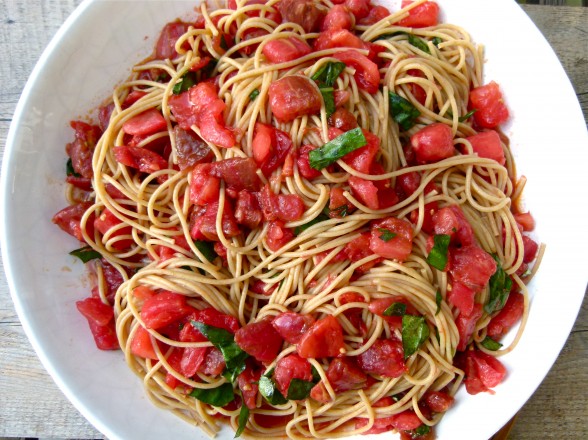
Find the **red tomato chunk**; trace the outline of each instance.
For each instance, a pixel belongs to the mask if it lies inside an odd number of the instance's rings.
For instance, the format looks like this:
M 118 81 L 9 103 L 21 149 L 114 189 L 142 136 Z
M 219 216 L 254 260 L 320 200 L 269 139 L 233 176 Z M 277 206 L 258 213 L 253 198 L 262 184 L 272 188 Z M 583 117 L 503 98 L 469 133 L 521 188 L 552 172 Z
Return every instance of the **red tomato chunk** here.
M 91 179 L 93 177 L 92 160 L 95 147 L 102 134 L 100 127 L 88 124 L 81 121 L 72 121 L 70 124 L 75 132 L 75 137 L 74 141 L 66 145 L 66 153 L 71 158 L 73 170 L 85 178 Z
M 292 354 L 279 360 L 276 365 L 274 374 L 274 378 L 281 393 L 285 396 L 287 396 L 289 387 L 292 379 L 296 378 L 306 381 L 312 381 L 312 377 L 311 364 L 305 359 L 296 354 Z
M 312 358 L 335 357 L 341 354 L 344 348 L 343 335 L 343 331 L 341 326 L 335 317 L 328 316 L 315 322 L 308 331 L 302 337 L 297 346 L 297 350 L 299 355 L 304 358 Z
M 479 157 L 492 159 L 502 165 L 504 165 L 506 161 L 500 138 L 497 132 L 493 130 L 490 130 L 465 138 L 471 143 L 473 151 L 478 154 Z
M 310 46 L 304 41 L 298 38 L 292 36 L 284 39 L 278 39 L 269 41 L 263 48 L 262 52 L 270 63 L 283 63 L 303 57 L 311 52 Z
M 261 362 L 270 362 L 274 360 L 281 349 L 283 342 L 282 338 L 272 325 L 270 319 L 265 319 L 260 321 L 248 324 L 237 331 L 235 335 L 235 341 L 240 348 Z
M 163 291 L 145 301 L 141 311 L 141 318 L 148 329 L 159 329 L 189 315 L 194 309 L 187 304 L 186 297 L 180 294 L 167 291 Z
M 473 116 L 474 120 L 480 127 L 487 128 L 495 128 L 502 123 L 509 119 L 509 112 L 504 102 L 503 97 L 498 84 L 493 81 L 488 84 L 474 89 L 470 93 L 469 102 L 470 108 L 477 110 Z
M 438 24 L 439 7 L 438 4 L 432 1 L 427 1 L 422 4 L 410 10 L 408 17 L 401 20 L 396 24 L 399 26 L 419 28 L 433 26 Z M 402 9 L 413 3 L 413 1 L 407 0 L 402 0 Z
M 75 303 L 78 310 L 88 321 L 92 321 L 99 326 L 104 326 L 114 319 L 114 311 L 112 307 L 103 303 L 99 298 L 90 297 Z
M 412 251 L 413 230 L 411 224 L 404 220 L 393 217 L 390 217 L 373 223 L 371 228 L 370 245 L 370 250 L 384 258 L 395 259 L 402 261 L 406 260 Z
M 123 131 L 128 134 L 136 136 L 140 136 L 151 135 L 167 129 L 167 124 L 160 112 L 156 109 L 152 108 L 129 119 L 123 125 Z
M 519 322 L 524 312 L 524 298 L 522 294 L 517 292 L 511 292 L 507 300 L 505 305 L 498 314 L 493 317 L 487 327 L 487 335 L 495 339 L 499 339 L 503 336 L 518 322 Z
M 272 324 L 275 329 L 285 341 L 291 344 L 297 344 L 305 333 L 306 333 L 315 321 L 313 317 L 309 315 L 305 315 L 293 312 L 284 312 L 274 318 Z
M 129 167 L 137 169 L 142 172 L 151 173 L 158 171 L 163 170 L 168 168 L 168 162 L 160 155 L 152 151 L 143 148 L 131 146 L 117 146 L 112 148 L 116 161 Z
M 479 350 L 471 350 L 466 353 L 466 363 L 465 370 L 466 376 L 464 381 L 468 394 L 476 394 L 480 392 L 488 391 L 492 388 L 500 384 L 506 375 L 506 369 L 498 359 Z
M 326 373 L 328 379 L 335 392 L 364 388 L 367 381 L 367 375 L 363 372 L 352 358 L 348 357 L 341 358 L 335 358 L 330 364 Z
M 369 93 L 373 94 L 378 91 L 380 76 L 378 67 L 375 63 L 365 56 L 354 50 L 347 50 L 349 51 L 338 52 L 332 55 L 334 57 L 356 70 L 354 77 L 359 87 Z
M 450 271 L 453 279 L 476 291 L 483 289 L 487 284 L 491 276 L 495 273 L 497 265 L 494 259 L 486 252 L 477 245 L 470 245 L 451 251 Z
M 317 5 L 314 0 L 282 0 L 276 4 L 282 16 L 282 22 L 292 22 L 300 25 L 306 33 L 314 32 L 318 31 L 325 14 Z
M 373 345 L 367 350 L 357 357 L 358 364 L 365 373 L 394 378 L 399 377 L 408 370 L 404 362 L 404 353 L 402 344 L 399 340 L 385 339 L 380 339 L 375 341 Z
M 453 144 L 453 134 L 450 127 L 442 123 L 434 123 L 421 129 L 411 137 L 410 141 L 416 155 L 417 162 L 422 163 L 431 163 L 440 161 L 453 156 L 455 152 Z
M 322 104 L 322 98 L 317 87 L 311 80 L 306 77 L 298 75 L 286 76 L 271 84 L 269 90 L 269 101 L 271 110 L 274 116 L 281 122 L 289 122 L 301 116 L 315 114 L 320 111 Z

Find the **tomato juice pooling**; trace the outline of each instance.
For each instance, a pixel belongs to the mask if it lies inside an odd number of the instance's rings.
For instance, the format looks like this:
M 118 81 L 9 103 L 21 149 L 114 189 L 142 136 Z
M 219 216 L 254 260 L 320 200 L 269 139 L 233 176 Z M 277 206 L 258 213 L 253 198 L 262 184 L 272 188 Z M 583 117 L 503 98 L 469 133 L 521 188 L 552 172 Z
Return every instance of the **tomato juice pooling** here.
M 535 227 L 531 213 L 511 211 L 511 199 L 521 194 L 510 149 L 497 130 L 510 117 L 498 83 L 482 80 L 481 53 L 464 29 L 438 21 L 440 7 L 435 1 L 402 2 L 402 9 L 390 9 L 366 0 L 322 1 L 315 0 L 231 1 L 214 11 L 202 4 L 196 21 L 167 23 L 158 37 L 152 58 L 133 67 L 133 74 L 99 110 L 98 122 L 72 121 L 73 139 L 67 146 L 67 206 L 53 217 L 53 222 L 81 242 L 73 254 L 87 263 L 95 286 L 78 304 L 99 349 L 122 349 L 129 367 L 143 380 L 145 390 L 154 401 L 212 435 L 228 422 L 239 436 L 308 438 L 398 431 L 402 438 L 433 438 L 432 430 L 452 404 L 462 382 L 470 394 L 493 390 L 507 374 L 498 356 L 512 350 L 524 326 L 516 326 L 529 308 L 525 285 L 536 269 L 539 246 L 528 234 Z M 513 326 L 518 328 L 513 344 L 503 347 L 500 341 Z

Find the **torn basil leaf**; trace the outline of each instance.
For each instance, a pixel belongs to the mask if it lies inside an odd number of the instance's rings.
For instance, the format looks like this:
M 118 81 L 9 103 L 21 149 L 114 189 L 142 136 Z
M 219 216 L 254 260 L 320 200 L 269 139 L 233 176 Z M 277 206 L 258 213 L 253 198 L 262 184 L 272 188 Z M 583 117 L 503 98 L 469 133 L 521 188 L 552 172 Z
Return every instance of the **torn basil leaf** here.
M 86 246 L 69 252 L 69 254 L 80 259 L 84 264 L 94 259 L 101 259 L 102 255 L 89 246 Z
M 211 242 L 200 240 L 193 240 L 196 247 L 210 263 L 218 256 L 214 249 L 214 244 Z
M 260 379 L 258 385 L 260 394 L 271 404 L 274 405 L 279 405 L 287 403 L 287 399 L 281 394 L 273 380 L 264 374 Z
M 298 378 L 293 378 L 290 383 L 287 393 L 287 400 L 302 400 L 307 398 L 310 394 L 311 389 L 314 387 L 315 383 L 310 381 L 306 381 Z
M 458 118 L 458 121 L 462 123 L 468 120 L 477 110 L 478 109 L 474 109 L 469 112 L 465 114 L 465 115 Z
M 222 407 L 234 400 L 234 396 L 233 387 L 230 383 L 225 383 L 217 388 L 207 389 L 194 388 L 189 395 L 201 401 L 210 405 L 218 407 Z
M 171 92 L 176 95 L 180 94 L 188 90 L 193 86 L 196 85 L 197 81 L 196 72 L 190 71 L 183 75 L 179 82 L 175 84 Z
M 70 157 L 66 163 L 66 175 L 68 176 L 79 177 L 83 177 L 78 173 L 76 172 L 73 166 L 73 163 L 71 158 Z
M 423 316 L 405 315 L 402 318 L 402 341 L 405 359 L 406 359 L 416 352 L 417 352 L 421 345 L 428 339 L 430 331 L 425 319 Z
M 335 83 L 340 74 L 343 72 L 346 66 L 344 62 L 328 62 L 323 65 L 312 77 L 312 79 L 319 82 L 319 85 L 323 85 L 327 87 L 332 87 Z
M 260 94 L 260 90 L 258 89 L 256 89 L 252 91 L 249 96 L 250 101 L 254 101 L 258 96 Z
M 397 234 L 385 228 L 378 228 L 378 231 L 382 234 L 378 237 L 383 241 L 388 242 L 397 236 Z
M 429 47 L 425 41 L 418 37 L 412 34 L 408 34 L 408 41 L 411 45 L 424 52 L 430 55 L 430 51 Z
M 316 224 L 326 220 L 329 220 L 330 218 L 329 216 L 324 214 L 323 212 L 316 217 L 308 222 L 295 228 L 294 231 L 295 235 L 299 235 L 307 229 Z
M 355 128 L 344 133 L 320 147 L 309 152 L 309 162 L 311 167 L 315 169 L 320 170 L 335 162 L 349 153 L 366 145 L 367 141 L 361 129 L 362 128 Z
M 337 213 L 340 217 L 344 217 L 349 214 L 348 213 L 349 206 L 346 204 L 344 204 L 340 206 L 329 211 L 332 212 Z
M 432 43 L 437 47 L 440 46 L 438 45 L 444 41 L 439 37 L 435 37 L 432 39 Z
M 392 92 L 389 92 L 389 101 L 390 113 L 399 126 L 403 131 L 407 131 L 415 125 L 417 119 L 420 115 L 420 111 L 410 102 L 404 98 Z
M 384 316 L 403 316 L 406 314 L 406 310 L 407 308 L 406 304 L 398 302 L 399 303 L 392 303 L 383 313 Z
M 493 256 L 497 264 L 497 268 L 494 274 L 490 277 L 489 284 L 489 288 L 490 292 L 488 302 L 485 304 L 484 309 L 486 313 L 491 314 L 503 308 L 508 298 L 512 285 L 512 280 L 502 268 L 499 259 L 494 253 Z
M 235 434 L 234 438 L 237 438 L 241 436 L 245 429 L 248 421 L 250 412 L 248 407 L 247 406 L 243 401 L 242 404 L 239 415 L 238 420 L 238 428 Z
M 448 248 L 450 241 L 450 236 L 446 234 L 438 234 L 434 236 L 434 245 L 427 257 L 427 262 L 432 266 L 439 270 L 443 271 L 447 265 L 448 257 Z
M 335 109 L 334 92 L 333 87 L 320 87 L 319 89 L 321 93 L 325 105 L 325 109 L 327 117 L 330 117 L 334 113 Z
M 480 344 L 485 347 L 487 349 L 492 351 L 496 351 L 500 349 L 502 346 L 502 344 L 488 336 L 486 336 L 484 340 Z

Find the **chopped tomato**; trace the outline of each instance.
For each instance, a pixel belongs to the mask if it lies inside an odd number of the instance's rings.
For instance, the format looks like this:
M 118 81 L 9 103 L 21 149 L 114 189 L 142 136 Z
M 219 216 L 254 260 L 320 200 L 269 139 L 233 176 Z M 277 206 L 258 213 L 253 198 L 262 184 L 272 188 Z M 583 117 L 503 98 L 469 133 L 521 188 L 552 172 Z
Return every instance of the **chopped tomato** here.
M 301 314 L 293 312 L 283 312 L 273 319 L 272 324 L 275 329 L 285 341 L 291 344 L 297 344 L 305 333 L 306 333 L 315 321 L 313 317 L 310 315 Z
M 274 373 L 274 379 L 280 392 L 285 396 L 287 396 L 289 387 L 292 379 L 296 378 L 306 381 L 312 381 L 313 375 L 312 377 L 311 365 L 307 360 L 302 358 L 296 354 L 291 354 L 279 360 L 276 365 Z
M 536 257 L 539 245 L 527 235 L 523 235 L 522 237 L 524 248 L 524 253 L 523 262 L 528 263 L 532 262 Z
M 258 279 L 253 279 L 250 285 L 249 290 L 260 295 L 271 296 L 278 286 L 278 283 L 270 284 Z
M 253 154 L 253 158 L 262 171 L 265 176 L 270 176 L 273 171 L 283 164 L 288 154 L 292 148 L 292 143 L 289 134 L 270 125 L 260 123 L 256 123 L 252 144 Z
M 318 38 L 314 41 L 313 48 L 315 51 L 319 51 L 332 48 L 346 47 L 360 49 L 367 49 L 366 43 L 353 33 L 346 29 L 340 28 L 330 28 L 320 33 Z
M 174 59 L 178 54 L 175 49 L 176 41 L 188 30 L 189 24 L 177 21 L 166 24 L 161 33 L 156 44 L 155 53 L 155 59 Z
M 375 6 L 371 4 L 368 15 L 360 20 L 359 24 L 369 26 L 374 24 L 382 20 L 390 15 L 390 11 L 385 7 L 380 5 Z
M 234 334 L 239 328 L 239 320 L 235 317 L 221 312 L 211 307 L 195 312 L 190 318 L 196 321 L 204 323 L 210 326 L 224 329 Z M 193 334 L 195 333 L 200 334 L 200 332 L 192 326 L 184 326 L 183 329 Z M 195 339 L 195 341 L 199 341 L 199 339 Z
M 411 224 L 405 220 L 399 219 L 394 217 L 390 217 L 383 220 L 372 222 L 370 242 L 370 249 L 375 253 L 385 258 L 403 261 L 409 256 L 412 251 L 413 230 Z
M 195 133 L 191 130 L 184 130 L 178 125 L 174 127 L 175 141 L 175 148 L 178 165 L 181 171 L 200 163 L 212 161 L 213 155 L 210 147 Z
M 370 238 L 370 232 L 366 232 L 349 242 L 345 247 L 343 251 L 347 258 L 353 262 L 360 261 L 368 256 L 373 255 L 373 251 L 369 248 Z M 369 262 L 363 264 L 363 265 L 356 269 L 357 272 L 364 273 L 366 272 L 378 263 L 382 259 L 376 259 Z
M 379 138 L 368 131 L 364 130 L 363 133 L 366 139 L 367 143 L 366 145 L 343 156 L 342 160 L 356 170 L 362 173 L 369 174 L 376 157 L 380 149 L 380 142 Z
M 198 164 L 191 170 L 190 187 L 190 202 L 196 205 L 204 206 L 208 203 L 218 201 L 220 188 L 220 178 L 212 176 L 212 164 Z
M 130 349 L 131 353 L 135 355 L 146 359 L 150 359 L 157 360 L 157 356 L 151 341 L 151 337 L 148 331 L 143 327 L 139 326 L 136 331 L 131 341 Z
M 334 357 L 339 356 L 344 349 L 343 334 L 342 327 L 334 316 L 330 315 L 315 322 L 308 331 L 302 337 L 300 341 L 297 345 L 297 350 L 299 355 L 304 358 L 313 358 Z
M 475 328 L 476 323 L 482 315 L 482 305 L 475 303 L 471 315 L 465 315 L 461 314 L 456 318 L 455 322 L 460 338 L 460 340 L 456 350 L 460 351 L 464 351 L 467 347 L 467 346 Z
M 167 291 L 163 291 L 145 301 L 141 310 L 141 318 L 148 329 L 158 329 L 181 319 L 187 316 L 195 310 L 187 304 L 186 296 L 176 293 Z
M 222 55 L 235 44 L 232 36 L 223 32 L 219 32 L 217 35 L 212 38 L 212 47 L 218 54 Z
M 432 1 L 427 1 L 422 4 L 411 9 L 408 16 L 397 23 L 398 26 L 418 28 L 433 26 L 438 24 L 439 7 L 438 4 Z M 413 3 L 413 1 L 407 0 L 402 0 L 402 9 Z
M 343 107 L 338 107 L 335 111 L 328 119 L 328 124 L 345 132 L 357 127 L 358 125 L 357 121 L 354 115 L 349 111 Z M 378 143 L 379 145 L 379 138 Z
M 435 234 L 441 234 L 450 235 L 452 244 L 459 244 L 463 246 L 473 245 L 475 243 L 474 232 L 469 222 L 458 205 L 452 205 L 442 208 L 432 215 L 433 229 Z
M 315 114 L 320 111 L 322 104 L 322 97 L 317 87 L 309 78 L 298 75 L 286 76 L 272 83 L 269 88 L 269 102 L 272 113 L 280 122 L 289 122 L 301 116 Z
M 410 141 L 418 163 L 430 163 L 439 161 L 453 156 L 455 151 L 453 144 L 453 133 L 449 126 L 442 123 L 433 123 L 421 129 L 411 137 Z
M 216 225 L 216 221 L 219 208 L 219 201 L 208 203 L 205 208 L 195 207 L 190 218 L 190 234 L 193 239 L 207 240 L 212 241 L 219 241 Z M 225 199 L 223 210 L 221 223 L 222 231 L 225 237 L 230 238 L 239 235 L 241 232 L 235 218 L 232 206 L 229 200 Z
M 504 166 L 506 161 L 500 138 L 497 132 L 493 130 L 488 130 L 466 138 L 470 143 L 474 153 L 477 153 L 479 157 L 492 159 Z
M 454 282 L 452 285 L 452 289 L 447 293 L 447 299 L 449 303 L 455 307 L 457 307 L 461 314 L 465 316 L 470 316 L 473 310 L 474 306 L 474 302 L 475 292 L 468 287 L 458 282 Z
M 321 32 L 330 29 L 344 29 L 351 30 L 354 24 L 354 20 L 349 10 L 346 6 L 342 5 L 334 5 L 327 13 L 321 25 Z
M 260 204 L 264 215 L 264 219 L 268 221 L 276 220 L 280 220 L 285 222 L 298 220 L 302 217 L 305 210 L 305 206 L 304 202 L 300 196 L 296 194 L 274 194 L 267 184 L 260 193 L 259 198 Z
M 417 314 L 416 310 L 408 300 L 401 296 L 394 295 L 384 298 L 380 298 L 370 301 L 368 308 L 369 311 L 385 319 L 391 328 L 400 330 L 402 327 L 402 316 L 387 316 L 383 314 L 392 304 L 397 303 L 404 304 L 407 308 L 406 310 L 408 314 Z
M 226 105 L 217 95 L 216 87 L 211 82 L 201 82 L 189 90 L 189 99 L 193 106 L 192 111 L 196 110 L 196 124 L 199 128 L 203 139 L 216 145 L 227 148 L 231 148 L 237 143 L 233 131 L 226 127 L 223 113 Z
M 367 376 L 357 365 L 353 358 L 350 357 L 334 358 L 330 363 L 326 373 L 328 379 L 335 392 L 356 389 L 363 389 L 367 380 Z
M 100 127 L 94 125 L 90 125 L 81 121 L 71 121 L 70 126 L 74 129 L 75 135 L 74 141 L 66 145 L 66 153 L 71 158 L 73 170 L 84 178 L 93 178 L 92 162 L 94 150 L 97 143 L 102 134 Z
M 235 334 L 235 341 L 240 348 L 256 359 L 261 362 L 270 362 L 274 360 L 281 349 L 283 342 L 282 338 L 272 325 L 270 319 L 265 319 L 257 322 L 250 323 L 238 330 Z
M 424 393 L 423 399 L 425 403 L 429 409 L 436 413 L 441 413 L 446 411 L 452 406 L 454 402 L 454 398 L 445 392 L 441 391 L 435 391 L 431 390 Z
M 362 317 L 363 311 L 363 307 L 355 307 L 347 309 L 343 313 L 344 315 L 350 322 L 359 332 L 362 336 L 363 335 L 367 334 L 367 328 L 365 323 Z M 366 302 L 364 298 L 361 294 L 354 292 L 348 292 L 339 296 L 339 300 L 342 305 L 350 303 L 364 303 Z
M 190 378 L 194 376 L 202 366 L 206 359 L 209 349 L 208 347 L 187 347 L 183 349 L 182 356 L 180 362 L 180 368 L 179 372 L 186 377 Z
M 352 193 L 355 198 L 370 209 L 376 210 L 379 209 L 378 189 L 376 185 L 373 181 L 360 178 L 355 176 L 350 176 L 348 182 Z
M 151 135 L 167 129 L 167 124 L 161 113 L 156 108 L 152 108 L 137 115 L 126 121 L 123 125 L 123 131 L 130 135 L 144 136 L 145 135 Z
M 237 192 L 243 190 L 255 191 L 259 189 L 261 183 L 256 173 L 257 166 L 254 160 L 250 158 L 239 158 L 241 157 L 221 160 L 210 164 L 210 175 L 224 180 L 228 189 L 233 190 Z
M 413 171 L 399 175 L 396 179 L 396 185 L 403 193 L 405 197 L 409 197 L 419 188 L 421 181 L 421 174 L 417 171 Z
M 368 16 L 371 7 L 369 0 L 345 0 L 345 5 L 349 10 L 355 16 L 356 22 Z
M 160 155 L 147 149 L 133 146 L 116 146 L 112 148 L 116 161 L 126 166 L 137 169 L 142 172 L 151 173 L 158 171 L 163 170 L 168 168 L 168 162 Z
M 344 215 L 348 215 L 354 211 L 357 208 L 347 200 L 344 196 L 344 192 L 343 188 L 337 187 L 332 187 L 330 191 L 329 200 L 329 216 L 332 218 L 339 217 L 343 217 Z
M 103 350 L 116 350 L 120 348 L 120 346 L 117 338 L 114 320 L 105 325 L 100 325 L 92 320 L 87 320 L 96 345 L 98 349 Z
M 257 198 L 254 194 L 245 190 L 239 191 L 235 209 L 235 218 L 239 224 L 243 225 L 251 229 L 257 228 L 263 219 L 263 214 Z
M 311 50 L 310 46 L 304 41 L 296 37 L 292 36 L 287 38 L 270 40 L 263 48 L 262 51 L 269 62 L 274 64 L 283 63 L 297 59 L 309 54 Z
M 266 238 L 266 243 L 269 249 L 273 251 L 277 251 L 289 242 L 294 238 L 294 234 L 290 228 L 285 227 L 284 223 L 280 220 L 275 220 L 270 222 Z
M 358 364 L 365 373 L 394 378 L 399 377 L 408 370 L 404 362 L 404 350 L 401 342 L 394 339 L 377 339 L 370 348 L 357 357 Z
M 206 375 L 213 376 L 213 377 L 218 376 L 222 373 L 225 368 L 225 361 L 223 356 L 221 352 L 215 346 L 209 349 L 203 362 L 199 369 L 199 371 Z
M 491 276 L 495 273 L 497 265 L 494 259 L 486 252 L 477 245 L 471 245 L 452 250 L 450 257 L 450 267 L 449 271 L 453 278 L 453 280 L 461 283 L 477 292 L 484 288 L 487 284 Z
M 99 326 L 104 326 L 114 319 L 114 311 L 112 307 L 102 302 L 99 298 L 89 297 L 81 301 L 76 301 L 76 306 L 78 310 L 88 321 L 92 321 Z
M 327 403 L 331 401 L 331 397 L 328 392 L 323 382 L 324 381 L 319 381 L 311 390 L 310 397 L 315 400 L 322 403 Z
M 101 215 L 94 220 L 94 228 L 98 230 L 103 235 L 108 235 L 108 240 L 113 240 L 112 245 L 113 248 L 120 251 L 127 249 L 134 243 L 134 240 L 129 238 L 125 239 L 117 239 L 117 237 L 131 235 L 132 233 L 132 226 L 119 226 L 124 223 L 116 217 L 111 211 L 105 208 Z
M 533 217 L 530 212 L 525 212 L 527 213 L 520 213 L 514 214 L 514 216 L 516 223 L 522 227 L 523 231 L 533 231 L 535 228 L 535 221 Z
M 494 357 L 479 350 L 471 350 L 466 353 L 466 376 L 464 380 L 468 393 L 473 394 L 483 391 L 487 391 L 501 383 L 506 375 L 506 369 L 499 360 Z
M 246 369 L 241 373 L 239 375 L 237 379 L 239 388 L 241 392 L 244 403 L 249 409 L 255 409 L 256 407 L 257 396 L 259 387 L 258 382 L 261 376 L 261 370 L 252 367 L 252 364 L 248 363 Z
M 107 301 L 111 304 L 113 303 L 116 292 L 120 286 L 124 282 L 123 276 L 119 270 L 109 263 L 106 259 L 102 258 L 100 261 L 102 272 L 103 277 L 105 285 L 105 294 Z
M 487 327 L 487 335 L 495 339 L 499 339 L 505 335 L 517 322 L 519 322 L 524 312 L 524 299 L 523 295 L 517 292 L 511 292 L 509 295 L 504 307 L 500 311 L 497 315 L 492 318 Z
M 377 92 L 379 87 L 380 77 L 378 66 L 372 61 L 365 56 L 354 50 L 346 50 L 348 51 L 338 52 L 332 55 L 335 58 L 343 62 L 347 65 L 355 69 L 354 77 L 359 87 L 369 93 L 373 94 Z
M 296 162 L 298 170 L 300 175 L 305 178 L 310 180 L 323 175 L 320 171 L 315 169 L 310 166 L 309 159 L 309 152 L 317 148 L 311 145 L 305 144 L 300 147 L 297 152 L 297 158 Z
M 187 131 L 192 131 L 191 126 L 196 125 L 197 117 L 197 112 L 190 100 L 190 95 L 189 91 L 186 91 L 177 95 L 173 95 L 169 97 L 168 104 L 172 113 L 176 120 L 180 128 Z
M 68 175 L 66 178 L 66 182 L 84 191 L 92 191 L 92 183 L 91 179 L 82 177 L 76 177 L 72 175 Z
M 53 216 L 52 222 L 58 226 L 64 231 L 83 242 L 85 241 L 82 234 L 81 223 L 81 219 L 85 212 L 92 204 L 87 202 L 82 202 L 66 207 Z M 93 237 L 93 213 L 89 218 L 87 224 L 87 232 L 90 237 Z
M 474 120 L 478 126 L 485 128 L 495 128 L 502 123 L 507 121 L 509 117 L 509 112 L 504 102 L 502 93 L 497 82 L 491 81 L 490 83 L 471 90 L 469 100 L 470 108 L 476 110 L 473 116 Z
M 282 16 L 282 23 L 292 22 L 300 25 L 306 33 L 314 32 L 318 31 L 325 14 L 322 9 L 320 9 L 315 1 L 311 0 L 282 0 L 276 4 Z

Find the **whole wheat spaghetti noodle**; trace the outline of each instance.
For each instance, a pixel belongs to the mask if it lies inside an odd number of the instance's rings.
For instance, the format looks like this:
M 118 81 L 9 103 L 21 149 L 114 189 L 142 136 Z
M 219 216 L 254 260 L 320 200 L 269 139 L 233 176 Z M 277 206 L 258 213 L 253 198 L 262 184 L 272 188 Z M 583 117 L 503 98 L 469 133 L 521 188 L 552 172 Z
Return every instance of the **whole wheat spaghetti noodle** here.
M 438 423 L 463 381 L 472 395 L 498 385 L 480 373 L 483 365 L 504 377 L 503 366 L 494 358 L 515 348 L 527 318 L 529 303 L 526 287 L 538 247 L 524 232 L 532 229 L 532 218 L 516 206 L 525 182 L 517 178 L 507 139 L 487 121 L 484 108 L 476 108 L 474 93 L 497 84 L 483 85 L 482 50 L 462 27 L 437 22 L 437 4 L 419 0 L 396 12 L 365 3 L 367 10 L 324 0 L 289 0 L 258 2 L 238 0 L 228 4 L 201 4 L 197 22 L 167 24 L 152 57 L 134 67 L 132 76 L 114 90 L 112 97 L 100 110 L 101 128 L 76 123 L 76 140 L 67 147 L 76 176 L 68 179 L 69 215 L 76 209 L 75 231 L 64 225 L 64 209 L 53 220 L 94 250 L 95 301 L 114 308 L 114 319 L 92 324 L 92 312 L 84 309 L 100 348 L 122 348 L 129 367 L 140 377 L 150 400 L 213 436 L 225 421 L 246 438 L 335 438 L 394 429 L 416 439 Z M 522 318 L 522 324 L 508 346 L 500 346 L 499 339 Z M 442 137 L 449 138 L 449 153 L 441 151 Z M 435 22 L 417 22 L 421 15 Z M 331 154 L 329 163 L 317 164 Z

